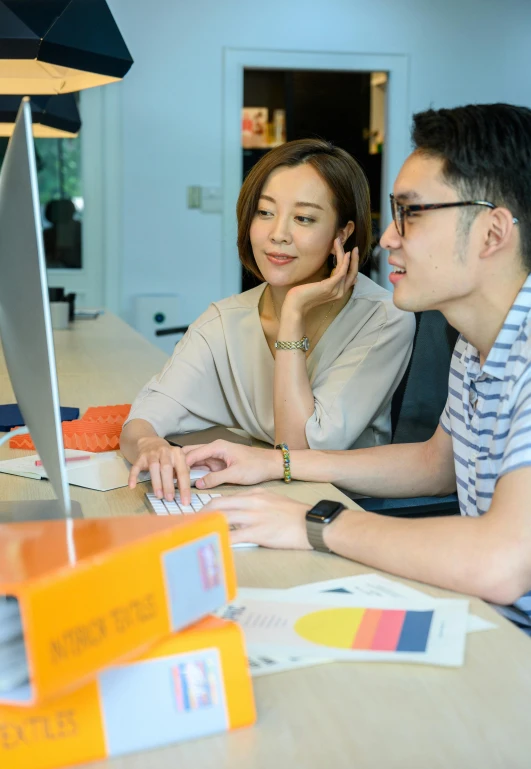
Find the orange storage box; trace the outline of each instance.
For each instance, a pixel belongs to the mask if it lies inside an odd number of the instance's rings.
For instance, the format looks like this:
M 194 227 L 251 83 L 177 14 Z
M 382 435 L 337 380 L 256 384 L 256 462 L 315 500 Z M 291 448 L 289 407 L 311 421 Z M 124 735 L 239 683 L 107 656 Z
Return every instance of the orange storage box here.
M 209 616 L 187 630 L 170 637 L 133 661 L 110 668 L 97 676 L 96 680 L 68 695 L 40 707 L 28 709 L 0 707 L 0 767 L 7 769 L 55 769 L 104 759 L 251 725 L 256 718 L 252 688 L 241 629 L 235 624 Z
M 29 684 L 13 683 L 8 691 L 0 692 L 0 704 L 28 707 L 80 686 L 106 667 L 143 652 L 153 644 L 223 606 L 236 592 L 236 578 L 226 519 L 219 513 L 199 513 L 193 516 L 166 517 L 140 516 L 86 520 L 50 521 L 0 525 L 0 596 L 10 596 L 9 608 L 19 612 L 7 641 L 18 645 L 18 653 L 24 648 L 29 672 Z

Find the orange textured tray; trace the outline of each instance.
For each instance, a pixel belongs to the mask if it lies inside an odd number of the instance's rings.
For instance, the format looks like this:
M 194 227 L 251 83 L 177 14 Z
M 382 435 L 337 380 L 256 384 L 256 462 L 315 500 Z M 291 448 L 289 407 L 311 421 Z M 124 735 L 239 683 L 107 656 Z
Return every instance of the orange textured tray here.
M 91 422 L 83 419 L 62 423 L 63 440 L 65 448 L 100 452 L 118 449 L 120 436 L 122 428 L 122 423 L 118 424 Z M 30 435 L 21 435 L 13 438 L 8 442 L 11 448 L 30 450 L 36 449 Z
M 93 452 L 115 450 L 119 448 L 119 440 L 123 423 L 127 417 L 131 408 L 131 404 L 117 404 L 119 405 L 89 407 L 81 419 L 62 422 L 63 439 L 65 448 L 89 451 Z M 21 435 L 10 439 L 9 444 L 10 448 L 29 450 L 36 449 L 30 435 Z
M 92 407 L 88 408 L 81 418 L 86 421 L 122 424 L 128 416 L 131 408 L 131 404 L 120 404 L 120 405 Z

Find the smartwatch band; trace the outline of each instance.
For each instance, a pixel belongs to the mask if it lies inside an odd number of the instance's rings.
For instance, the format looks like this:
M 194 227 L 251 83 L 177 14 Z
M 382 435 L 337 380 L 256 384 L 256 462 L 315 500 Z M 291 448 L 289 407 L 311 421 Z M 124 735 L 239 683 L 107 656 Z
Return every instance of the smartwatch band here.
M 331 551 L 326 544 L 323 536 L 325 527 L 338 517 L 342 511 L 346 509 L 341 503 L 333 503 L 330 501 L 325 500 L 315 506 L 306 515 L 306 527 L 308 540 L 313 549 L 318 551 L 330 553 Z M 332 511 L 323 507 L 328 506 L 334 505 Z

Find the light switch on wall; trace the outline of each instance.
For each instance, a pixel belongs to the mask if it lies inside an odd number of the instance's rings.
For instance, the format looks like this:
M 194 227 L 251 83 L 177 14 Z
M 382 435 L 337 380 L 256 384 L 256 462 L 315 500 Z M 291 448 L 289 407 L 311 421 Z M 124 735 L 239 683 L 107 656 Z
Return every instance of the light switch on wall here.
M 189 209 L 199 209 L 204 213 L 222 213 L 223 209 L 223 205 L 221 188 L 216 186 L 208 186 L 204 187 L 196 185 L 187 187 L 187 204 Z
M 189 186 L 187 189 L 187 202 L 188 208 L 193 209 L 199 209 L 201 206 L 201 187 L 196 185 L 197 186 Z
M 222 213 L 223 207 L 222 195 L 220 187 L 201 187 L 201 211 L 204 213 Z

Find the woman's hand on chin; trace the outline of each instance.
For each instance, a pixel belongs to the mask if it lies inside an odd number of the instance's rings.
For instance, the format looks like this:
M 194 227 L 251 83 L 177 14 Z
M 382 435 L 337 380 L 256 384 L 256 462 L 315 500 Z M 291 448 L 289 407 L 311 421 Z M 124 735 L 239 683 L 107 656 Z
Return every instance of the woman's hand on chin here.
M 341 299 L 354 287 L 358 273 L 359 255 L 357 246 L 352 252 L 345 253 L 340 239 L 336 238 L 334 242 L 334 251 L 337 261 L 336 266 L 329 277 L 319 281 L 296 286 L 288 291 L 281 312 L 298 313 L 305 315 L 311 308 Z

